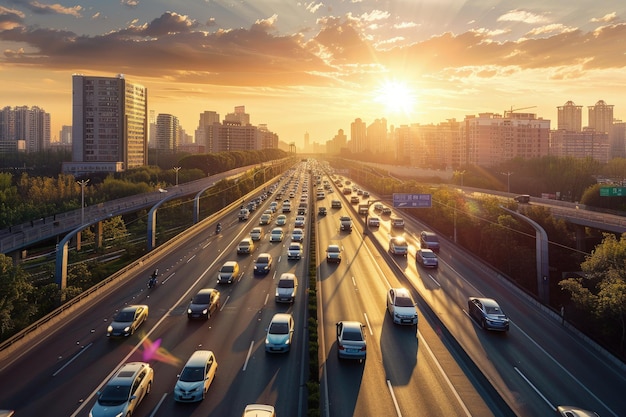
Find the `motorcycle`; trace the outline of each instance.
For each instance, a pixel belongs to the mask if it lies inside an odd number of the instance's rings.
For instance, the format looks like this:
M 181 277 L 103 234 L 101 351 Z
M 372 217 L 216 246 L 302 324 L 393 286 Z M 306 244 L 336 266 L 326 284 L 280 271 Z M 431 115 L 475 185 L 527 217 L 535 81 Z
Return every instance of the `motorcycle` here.
M 148 283 L 148 288 L 151 289 L 157 286 L 158 282 L 157 278 L 158 274 L 158 269 L 156 269 L 151 276 Z
M 222 228 L 221 224 L 217 224 L 216 229 L 216 234 L 222 233 L 221 232 Z

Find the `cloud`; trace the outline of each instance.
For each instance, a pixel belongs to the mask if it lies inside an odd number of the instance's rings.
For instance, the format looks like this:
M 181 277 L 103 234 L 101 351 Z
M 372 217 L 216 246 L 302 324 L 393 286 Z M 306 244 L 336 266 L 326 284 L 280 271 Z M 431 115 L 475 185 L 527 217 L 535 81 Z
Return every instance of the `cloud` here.
M 530 12 L 522 10 L 516 9 L 508 12 L 501 16 L 496 21 L 501 22 L 507 21 L 512 22 L 521 22 L 531 24 L 543 23 L 547 23 L 549 21 L 546 17 Z
M 609 23 L 615 21 L 617 18 L 617 14 L 614 12 L 607 14 L 600 18 L 593 18 L 589 20 L 592 22 L 600 22 Z
M 120 3 L 125 6 L 129 8 L 136 8 L 139 4 L 139 0 L 120 0 Z
M 76 17 L 82 17 L 81 12 L 84 8 L 82 6 L 78 5 L 71 7 L 66 7 L 62 5 L 57 3 L 53 4 L 46 4 L 35 0 L 33 1 L 26 1 L 18 0 L 13 2 L 19 4 L 20 4 L 27 8 L 31 11 L 36 14 L 51 14 L 70 15 Z
M 544 26 L 538 27 L 533 29 L 526 34 L 527 37 L 549 34 L 550 33 L 564 33 L 571 32 L 576 30 L 576 28 L 568 27 L 562 24 L 550 24 Z
M 22 25 L 24 17 L 25 17 L 24 13 L 18 10 L 6 8 L 7 7 L 0 6 L 0 31 L 5 30 L 9 30 Z
M 319 9 L 323 7 L 323 3 L 321 2 L 312 2 L 306 5 L 306 10 L 312 13 L 316 13 Z

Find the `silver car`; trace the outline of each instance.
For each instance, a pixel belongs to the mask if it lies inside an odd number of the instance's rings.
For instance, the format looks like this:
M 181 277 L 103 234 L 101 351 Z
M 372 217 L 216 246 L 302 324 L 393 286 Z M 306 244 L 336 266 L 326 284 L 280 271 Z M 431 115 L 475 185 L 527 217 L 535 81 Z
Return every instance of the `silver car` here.
M 338 358 L 343 359 L 341 358 L 364 360 L 366 359 L 366 345 L 365 334 L 363 331 L 364 326 L 362 323 L 355 321 L 341 321 L 336 324 Z
M 288 251 L 288 260 L 293 260 L 293 259 L 297 260 L 301 259 L 303 251 L 302 246 L 303 245 L 297 242 L 293 242 L 289 244 Z
M 291 314 L 285 313 L 276 313 L 273 317 L 268 328 L 265 343 L 265 351 L 273 353 L 287 352 L 290 350 L 295 329 L 294 319 Z
M 140 362 L 131 362 L 123 365 L 107 383 L 102 390 L 98 394 L 98 399 L 88 415 L 91 417 L 107 417 L 130 416 L 136 409 L 146 395 L 150 393 L 154 375 L 153 370 L 148 363 Z
M 107 337 L 111 338 L 118 337 L 127 337 L 133 334 L 136 330 L 147 318 L 149 309 L 147 305 L 131 305 L 124 308 L 118 312 L 107 329 Z
M 278 281 L 275 293 L 275 301 L 278 303 L 294 303 L 298 286 L 298 281 L 296 276 L 292 273 L 283 273 L 280 277 Z
M 438 259 L 435 253 L 430 249 L 418 249 L 416 252 L 416 262 L 420 264 L 425 267 L 438 268 Z

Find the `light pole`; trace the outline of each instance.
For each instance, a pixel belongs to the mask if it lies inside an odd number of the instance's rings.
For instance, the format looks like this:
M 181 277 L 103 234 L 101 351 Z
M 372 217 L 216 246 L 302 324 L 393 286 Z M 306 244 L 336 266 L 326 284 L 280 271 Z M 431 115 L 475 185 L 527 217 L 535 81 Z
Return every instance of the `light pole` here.
M 514 173 L 509 171 L 510 172 L 501 172 L 502 175 L 506 175 L 507 177 L 507 193 L 510 193 L 510 176 Z
M 456 171 L 455 173 L 461 176 L 461 186 L 465 185 L 464 184 L 464 175 L 466 172 L 466 170 L 461 170 L 463 171 Z
M 175 167 L 172 169 L 174 169 L 176 176 L 176 184 L 174 185 L 178 186 L 179 172 L 181 168 L 182 167 Z
M 81 187 L 81 225 L 84 224 L 84 208 L 85 204 L 84 203 L 84 195 L 85 187 L 88 183 L 90 179 L 86 179 L 86 180 L 77 181 L 77 182 Z

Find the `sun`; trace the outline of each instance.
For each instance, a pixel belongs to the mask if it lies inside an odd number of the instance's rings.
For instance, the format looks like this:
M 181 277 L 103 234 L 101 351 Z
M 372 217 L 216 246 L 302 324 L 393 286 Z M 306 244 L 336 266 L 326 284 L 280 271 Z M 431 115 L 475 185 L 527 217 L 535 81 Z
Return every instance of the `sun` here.
M 412 114 L 416 101 L 415 93 L 404 83 L 397 81 L 389 81 L 389 80 L 382 83 L 375 93 L 375 101 L 383 105 L 389 113 L 395 113 Z

